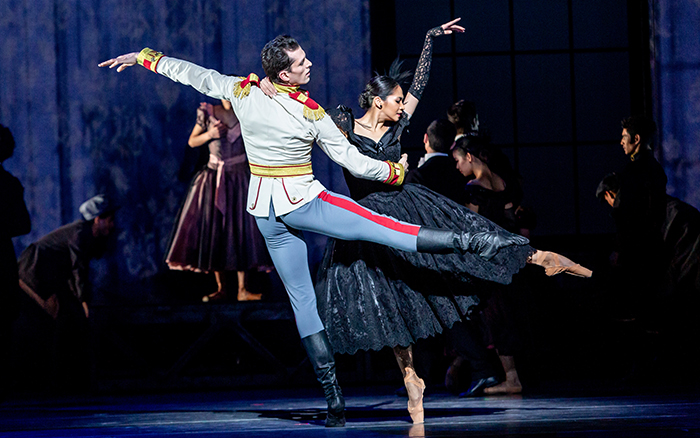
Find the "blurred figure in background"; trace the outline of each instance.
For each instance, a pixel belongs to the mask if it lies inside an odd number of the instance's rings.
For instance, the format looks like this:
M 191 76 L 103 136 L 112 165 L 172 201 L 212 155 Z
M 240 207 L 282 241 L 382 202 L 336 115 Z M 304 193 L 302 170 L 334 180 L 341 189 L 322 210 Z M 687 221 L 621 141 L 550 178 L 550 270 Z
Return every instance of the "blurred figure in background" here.
M 83 203 L 79 209 L 82 219 L 58 228 L 27 247 L 19 257 L 19 284 L 32 301 L 42 309 L 45 319 L 47 314 L 53 322 L 50 326 L 53 332 L 53 356 L 50 364 L 53 375 L 52 382 L 56 389 L 72 391 L 86 389 L 89 382 L 88 355 L 89 347 L 88 338 L 91 290 L 89 278 L 89 263 L 91 259 L 101 257 L 106 252 L 108 241 L 115 228 L 115 213 L 118 208 L 104 195 L 98 195 Z
M 6 395 L 9 374 L 8 369 L 11 354 L 10 341 L 13 321 L 17 318 L 18 314 L 20 291 L 18 284 L 18 266 L 12 238 L 29 233 L 31 229 L 31 220 L 24 201 L 24 189 L 20 181 L 3 167 L 3 163 L 13 155 L 15 148 L 15 141 L 11 132 L 8 128 L 0 124 L 0 208 L 2 212 L 0 216 L 0 351 L 2 355 L 0 362 L 0 402 Z

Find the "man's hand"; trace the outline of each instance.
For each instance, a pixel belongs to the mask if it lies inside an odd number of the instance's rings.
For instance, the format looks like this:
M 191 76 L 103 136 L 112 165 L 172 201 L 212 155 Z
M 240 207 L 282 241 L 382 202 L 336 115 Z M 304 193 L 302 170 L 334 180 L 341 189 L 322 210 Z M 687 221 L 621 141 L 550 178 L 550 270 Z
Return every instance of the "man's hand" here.
M 120 72 L 129 67 L 137 64 L 137 60 L 138 52 L 133 52 L 127 54 L 121 55 L 115 58 L 110 59 L 99 64 L 98 63 L 98 67 L 106 67 L 113 68 L 117 67 L 117 72 Z
M 404 154 L 402 154 L 400 159 L 399 162 L 404 168 L 405 171 L 407 171 L 409 166 L 408 161 L 408 156 L 405 152 Z
M 269 77 L 264 77 L 260 82 L 260 88 L 263 92 L 263 93 L 269 97 L 274 97 L 277 93 L 277 91 Z

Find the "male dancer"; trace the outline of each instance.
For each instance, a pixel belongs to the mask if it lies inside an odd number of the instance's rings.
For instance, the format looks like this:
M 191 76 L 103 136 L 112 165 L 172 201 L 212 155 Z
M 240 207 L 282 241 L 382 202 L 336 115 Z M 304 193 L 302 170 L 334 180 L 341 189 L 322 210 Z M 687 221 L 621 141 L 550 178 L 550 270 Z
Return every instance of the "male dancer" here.
M 212 98 L 229 100 L 239 118 L 251 169 L 251 178 L 248 197 L 248 212 L 254 215 L 276 268 L 284 284 L 294 311 L 300 336 L 328 402 L 327 427 L 343 426 L 345 402 L 335 376 L 334 358 L 316 307 L 316 300 L 307 260 L 307 250 L 301 230 L 311 231 L 346 240 L 365 240 L 412 252 L 475 252 L 486 258 L 493 257 L 503 246 L 528 244 L 528 240 L 517 235 L 489 233 L 459 233 L 425 228 L 380 215 L 361 206 L 349 198 L 328 191 L 314 178 L 311 163 L 311 152 L 314 141 L 337 163 L 345 167 L 355 176 L 395 185 L 403 184 L 406 163 L 383 162 L 364 156 L 351 146 L 322 108 L 298 87 L 309 82 L 311 62 L 299 44 L 291 36 L 281 35 L 266 44 L 261 53 L 264 72 L 274 81 L 278 94 L 270 99 L 259 88 L 259 78 L 251 73 L 247 78 L 226 76 L 185 61 L 169 57 L 150 49 L 124 55 L 102 62 L 99 66 L 117 67 L 118 72 L 138 63 L 177 82 L 189 85 Z

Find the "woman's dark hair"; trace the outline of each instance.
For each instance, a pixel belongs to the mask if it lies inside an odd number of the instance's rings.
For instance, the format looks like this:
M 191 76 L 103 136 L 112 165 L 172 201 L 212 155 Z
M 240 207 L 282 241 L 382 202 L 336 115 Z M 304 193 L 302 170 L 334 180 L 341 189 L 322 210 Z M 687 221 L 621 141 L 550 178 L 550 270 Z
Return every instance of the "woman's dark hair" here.
M 474 102 L 467 101 L 463 99 L 452 104 L 447 110 L 447 114 L 454 122 L 456 128 L 461 128 L 466 132 L 464 133 L 473 131 L 472 126 L 477 116 L 477 114 Z
M 383 75 L 376 74 L 366 85 L 364 91 L 359 95 L 358 102 L 361 109 L 368 109 L 372 106 L 372 102 L 375 97 L 379 97 L 384 101 L 393 91 L 393 90 L 411 76 L 411 71 L 400 71 L 403 63 L 397 57 L 393 62 L 388 73 Z
M 13 136 L 11 132 L 8 128 L 1 124 L 0 125 L 0 162 L 3 162 L 12 156 L 14 152 L 15 146 L 15 141 Z
M 264 72 L 270 79 L 275 82 L 279 81 L 279 73 L 289 69 L 293 62 L 287 53 L 295 50 L 300 47 L 297 41 L 289 35 L 279 35 L 265 45 L 261 52 L 261 59 Z

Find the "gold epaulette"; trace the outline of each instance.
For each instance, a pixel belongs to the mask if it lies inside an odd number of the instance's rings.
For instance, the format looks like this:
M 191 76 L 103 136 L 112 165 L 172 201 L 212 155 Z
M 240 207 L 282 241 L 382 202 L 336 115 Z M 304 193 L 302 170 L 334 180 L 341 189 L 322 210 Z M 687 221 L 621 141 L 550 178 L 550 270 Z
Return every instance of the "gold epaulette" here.
M 293 99 L 303 104 L 303 115 L 307 120 L 312 121 L 317 121 L 323 119 L 325 115 L 325 110 L 321 106 L 308 96 L 308 94 L 301 90 L 294 92 L 288 94 Z
M 247 97 L 250 93 L 251 85 L 260 86 L 260 82 L 259 78 L 255 73 L 251 73 L 246 78 L 241 80 L 235 84 L 233 92 L 234 96 L 240 99 Z
M 385 184 L 394 185 L 402 185 L 405 177 L 405 170 L 402 164 L 389 161 L 384 161 L 389 165 L 390 169 L 390 174 L 388 178 L 384 182 Z

